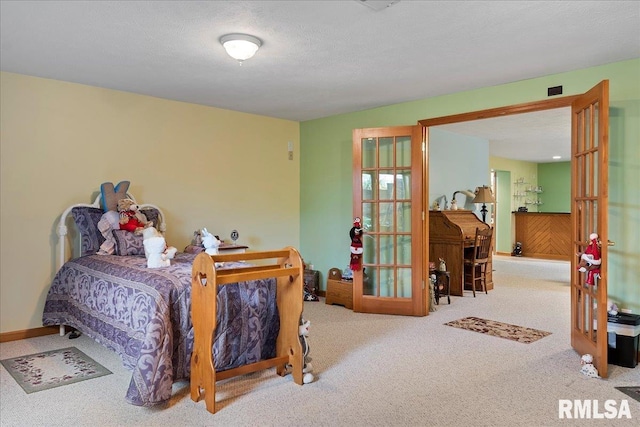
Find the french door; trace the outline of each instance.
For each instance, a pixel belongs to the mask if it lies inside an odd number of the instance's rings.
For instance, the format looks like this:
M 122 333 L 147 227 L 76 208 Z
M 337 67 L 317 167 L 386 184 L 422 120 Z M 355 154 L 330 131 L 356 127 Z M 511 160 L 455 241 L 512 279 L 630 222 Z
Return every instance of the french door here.
M 605 80 L 572 102 L 572 185 L 573 253 L 584 253 L 589 243 L 589 236 L 593 233 L 598 234 L 600 242 L 600 277 L 593 280 L 588 280 L 588 274 L 577 270 L 577 257 L 572 257 L 571 280 L 571 345 L 580 354 L 590 353 L 594 358 L 594 364 L 602 377 L 607 377 L 607 288 L 608 204 L 608 154 L 609 142 L 608 137 L 609 123 L 608 80 Z
M 423 210 L 423 199 L 426 171 L 423 173 L 426 156 L 423 146 L 422 126 L 359 129 L 353 130 L 353 189 L 354 195 L 353 216 L 361 218 L 364 230 L 363 237 L 362 269 L 354 272 L 353 287 L 353 309 L 357 312 L 422 316 L 427 314 L 427 288 L 424 283 L 423 261 L 427 255 L 423 245 L 423 229 L 425 225 Z

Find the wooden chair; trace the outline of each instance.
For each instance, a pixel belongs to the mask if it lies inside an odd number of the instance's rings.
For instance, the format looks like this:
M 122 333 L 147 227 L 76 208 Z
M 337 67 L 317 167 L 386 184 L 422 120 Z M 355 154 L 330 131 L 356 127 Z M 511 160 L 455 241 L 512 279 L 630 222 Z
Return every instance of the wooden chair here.
M 469 272 L 464 276 L 471 279 L 471 286 L 474 298 L 475 296 L 476 286 L 476 282 L 480 281 L 483 289 L 487 295 L 486 276 L 487 278 L 487 268 L 491 252 L 491 248 L 493 229 L 492 227 L 485 229 L 476 229 L 474 248 L 472 252 L 472 258 L 465 258 L 464 263 L 465 269 Z

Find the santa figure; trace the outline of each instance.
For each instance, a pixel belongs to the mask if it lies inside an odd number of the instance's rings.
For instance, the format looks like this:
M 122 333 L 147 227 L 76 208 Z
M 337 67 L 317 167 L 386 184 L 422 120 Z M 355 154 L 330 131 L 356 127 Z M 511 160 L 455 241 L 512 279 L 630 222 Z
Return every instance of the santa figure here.
M 350 270 L 356 271 L 361 269 L 363 248 L 361 236 L 363 231 L 360 218 L 354 218 L 353 226 L 350 230 L 349 234 L 351 239 L 350 253 Z
M 598 234 L 593 233 L 589 236 L 590 242 L 584 253 L 580 255 L 578 271 L 587 273 L 587 277 L 585 283 L 592 286 L 595 285 L 595 280 L 600 278 L 600 269 L 601 261 L 600 250 L 598 242 Z

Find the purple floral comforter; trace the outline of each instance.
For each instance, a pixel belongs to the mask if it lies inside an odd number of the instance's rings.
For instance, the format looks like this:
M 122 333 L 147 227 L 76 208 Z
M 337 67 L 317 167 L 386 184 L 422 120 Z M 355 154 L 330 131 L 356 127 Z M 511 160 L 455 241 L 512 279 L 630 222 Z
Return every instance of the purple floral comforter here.
M 56 275 L 49 290 L 43 314 L 43 325 L 67 325 L 75 328 L 118 353 L 126 367 L 132 370 L 132 376 L 125 399 L 134 405 L 149 406 L 165 402 L 171 397 L 172 382 L 189 378 L 193 338 L 193 331 L 190 313 L 191 275 L 194 254 L 178 253 L 167 268 L 147 269 L 145 256 L 88 255 L 66 262 Z M 279 328 L 279 319 L 276 302 L 276 284 L 273 278 L 225 285 L 218 290 L 218 324 L 215 334 L 213 351 L 216 371 L 221 371 L 275 356 L 275 344 Z

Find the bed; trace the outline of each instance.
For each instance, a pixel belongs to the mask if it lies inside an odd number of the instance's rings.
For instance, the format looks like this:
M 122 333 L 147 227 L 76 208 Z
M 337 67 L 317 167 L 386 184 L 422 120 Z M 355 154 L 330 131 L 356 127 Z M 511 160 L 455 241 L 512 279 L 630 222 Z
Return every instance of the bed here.
M 151 406 L 166 402 L 171 398 L 173 382 L 191 378 L 191 398 L 196 401 L 205 399 L 207 410 L 215 413 L 215 381 L 271 367 L 280 375 L 291 372 L 295 383 L 302 384 L 303 353 L 298 334 L 303 302 L 303 263 L 295 248 L 273 251 L 217 256 L 178 253 L 167 268 L 147 269 L 145 255 L 133 249 L 137 244 L 120 239 L 113 254 L 97 254 L 105 239 L 96 228 L 102 214 L 99 195 L 93 204 L 76 204 L 63 211 L 58 227 L 60 267 L 49 288 L 43 312 L 44 326 L 59 325 L 63 335 L 65 325 L 76 329 L 117 353 L 132 375 L 125 397 L 126 402 L 141 406 Z M 163 232 L 165 228 L 162 210 L 155 205 L 140 204 L 141 209 Z M 67 223 L 70 216 L 74 219 L 79 250 L 66 251 Z M 275 258 L 275 264 L 264 264 L 268 258 Z

